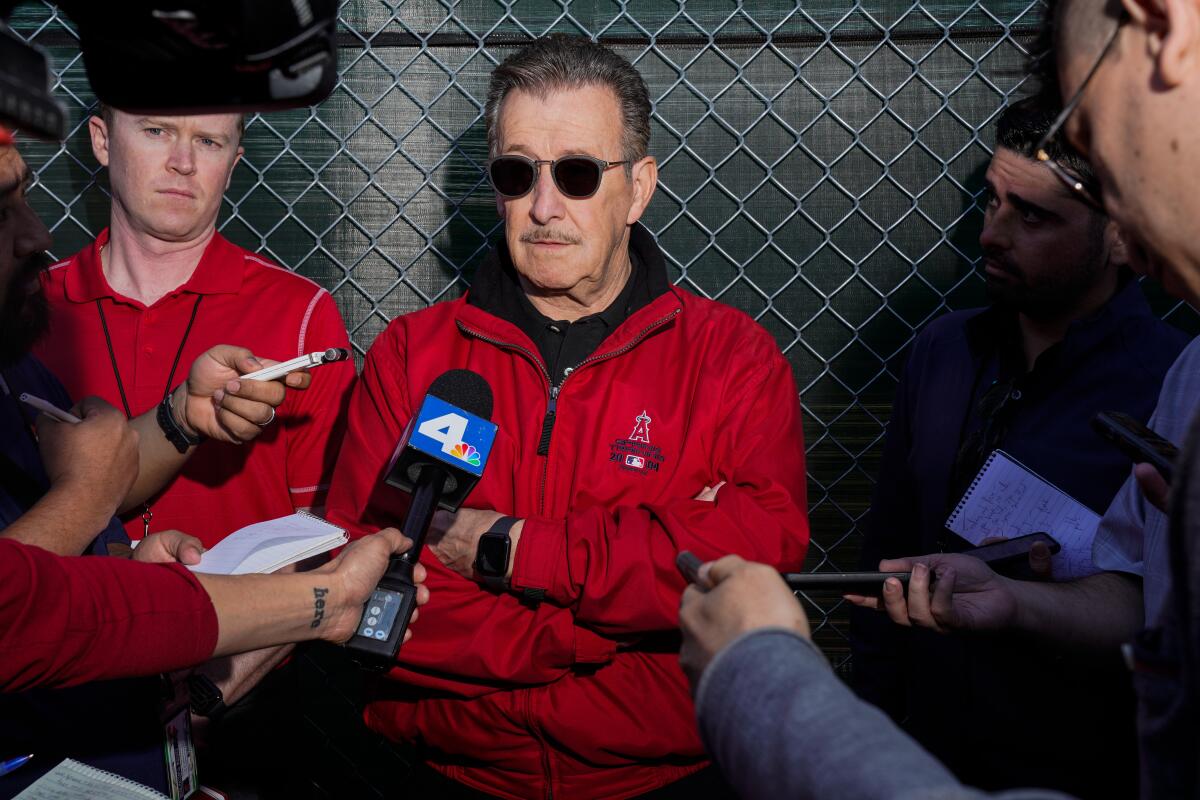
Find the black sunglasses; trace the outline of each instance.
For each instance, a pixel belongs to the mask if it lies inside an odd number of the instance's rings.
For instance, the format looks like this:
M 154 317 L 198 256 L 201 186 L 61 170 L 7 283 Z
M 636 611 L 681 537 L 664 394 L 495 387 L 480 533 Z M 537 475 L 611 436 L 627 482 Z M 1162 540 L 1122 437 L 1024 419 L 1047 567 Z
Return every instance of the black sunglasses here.
M 629 161 L 606 161 L 583 155 L 574 155 L 552 160 L 534 160 L 518 155 L 506 155 L 490 159 L 487 163 L 487 170 L 490 181 L 497 193 L 504 197 L 512 199 L 522 197 L 532 190 L 537 180 L 538 171 L 543 164 L 549 164 L 554 183 L 562 194 L 573 199 L 585 199 L 594 195 L 598 190 L 604 174 L 610 168 L 630 163 Z

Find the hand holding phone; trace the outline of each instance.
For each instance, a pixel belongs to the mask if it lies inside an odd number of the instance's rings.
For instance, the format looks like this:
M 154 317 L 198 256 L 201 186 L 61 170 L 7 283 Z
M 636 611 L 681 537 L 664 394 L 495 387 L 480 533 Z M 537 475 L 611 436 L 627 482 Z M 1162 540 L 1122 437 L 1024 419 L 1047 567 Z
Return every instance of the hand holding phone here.
M 1173 480 L 1174 466 L 1179 454 L 1178 447 L 1129 415 L 1119 412 L 1098 412 L 1091 422 L 1093 428 L 1097 433 L 1117 447 L 1136 463 L 1147 463 L 1154 467 L 1169 485 Z

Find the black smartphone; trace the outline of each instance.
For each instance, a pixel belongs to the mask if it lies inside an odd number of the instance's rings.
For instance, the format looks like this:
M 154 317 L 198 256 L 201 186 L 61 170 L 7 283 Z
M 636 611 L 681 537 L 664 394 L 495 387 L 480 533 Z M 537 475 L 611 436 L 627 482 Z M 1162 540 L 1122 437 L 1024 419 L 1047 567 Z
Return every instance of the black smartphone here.
M 1027 559 L 1029 552 L 1035 543 L 1041 542 L 1046 544 L 1052 555 L 1058 553 L 1061 549 L 1061 544 L 1046 532 L 1034 532 L 1026 535 L 989 544 L 962 551 L 962 554 L 978 558 L 994 568 L 1015 559 Z
M 844 594 L 857 594 L 867 596 L 880 595 L 885 581 L 891 577 L 897 578 L 906 587 L 910 577 L 910 572 L 868 572 L 783 573 L 782 576 L 791 590 L 816 591 L 834 591 Z
M 782 575 L 792 590 L 819 591 L 837 591 L 843 593 L 867 595 L 880 595 L 884 582 L 890 577 L 895 577 L 907 586 L 910 572 L 869 572 L 788 573 Z M 1012 539 L 978 547 L 963 553 L 981 559 L 1001 573 L 1021 572 L 1022 566 L 1019 562 L 1024 562 L 1023 570 L 1028 571 L 1028 552 L 1036 542 L 1045 542 L 1053 555 L 1061 550 L 1061 545 L 1051 536 L 1041 531 Z
M 1091 423 L 1095 431 L 1120 449 L 1136 463 L 1149 463 L 1159 472 L 1169 485 L 1173 480 L 1174 468 L 1179 452 L 1178 447 L 1129 415 L 1114 411 L 1096 413 Z

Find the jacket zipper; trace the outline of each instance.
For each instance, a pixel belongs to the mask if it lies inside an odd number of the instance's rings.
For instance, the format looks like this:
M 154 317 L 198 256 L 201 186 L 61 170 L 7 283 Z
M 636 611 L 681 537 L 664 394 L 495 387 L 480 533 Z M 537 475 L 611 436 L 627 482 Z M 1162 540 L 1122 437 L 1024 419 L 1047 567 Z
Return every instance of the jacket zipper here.
M 557 400 L 566 379 L 585 365 L 613 358 L 627 353 L 653 331 L 674 319 L 681 309 L 674 309 L 667 315 L 656 320 L 644 328 L 630 341 L 618 349 L 598 355 L 589 356 L 573 367 L 565 369 L 563 378 L 556 384 L 553 383 L 548 371 L 539 358 L 526 348 L 519 345 L 489 337 L 467 326 L 460 321 L 455 321 L 460 330 L 483 341 L 502 348 L 511 349 L 522 353 L 535 364 L 546 380 L 548 388 L 547 410 L 544 416 L 536 454 L 545 457 L 542 467 L 539 494 L 539 514 L 544 514 L 550 445 L 557 412 Z

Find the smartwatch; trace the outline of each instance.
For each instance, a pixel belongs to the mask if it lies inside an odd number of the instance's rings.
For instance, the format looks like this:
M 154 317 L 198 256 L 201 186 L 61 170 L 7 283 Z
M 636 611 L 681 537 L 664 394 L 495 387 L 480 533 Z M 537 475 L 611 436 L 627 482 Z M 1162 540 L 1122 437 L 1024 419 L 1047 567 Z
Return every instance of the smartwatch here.
M 509 561 L 511 557 L 511 546 L 510 529 L 518 522 L 517 518 L 506 516 L 497 520 L 481 537 L 478 543 L 474 566 L 476 572 L 482 577 L 484 585 L 493 590 L 503 590 L 507 588 L 507 576 Z
M 227 709 L 221 689 L 207 676 L 200 673 L 192 673 L 188 679 L 188 685 L 191 711 L 197 715 L 217 720 Z

